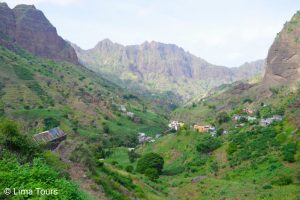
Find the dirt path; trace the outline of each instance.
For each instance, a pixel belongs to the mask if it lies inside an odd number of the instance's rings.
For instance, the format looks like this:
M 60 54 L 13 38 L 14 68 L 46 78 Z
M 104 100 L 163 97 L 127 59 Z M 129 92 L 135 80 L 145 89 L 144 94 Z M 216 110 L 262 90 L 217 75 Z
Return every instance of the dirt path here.
M 95 181 L 89 178 L 86 174 L 87 170 L 86 169 L 82 164 L 78 163 L 72 162 L 69 158 L 71 154 L 80 142 L 80 141 L 75 139 L 71 144 L 70 144 L 65 141 L 58 145 L 58 147 L 53 151 L 59 154 L 62 161 L 69 164 L 70 167 L 68 171 L 69 171 L 70 177 L 74 182 L 78 183 L 81 189 L 82 190 L 89 194 L 97 200 L 107 200 L 107 199 L 103 190 Z

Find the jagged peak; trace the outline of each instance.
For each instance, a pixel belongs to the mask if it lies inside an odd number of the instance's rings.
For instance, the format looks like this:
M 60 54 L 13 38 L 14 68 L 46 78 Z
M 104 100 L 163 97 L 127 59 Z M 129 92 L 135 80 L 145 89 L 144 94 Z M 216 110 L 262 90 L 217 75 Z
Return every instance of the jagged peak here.
M 36 7 L 33 5 L 24 4 L 20 4 L 16 6 L 15 5 L 14 9 L 32 9 L 36 10 Z
M 100 48 L 104 46 L 107 47 L 111 47 L 116 46 L 123 47 L 123 45 L 116 43 L 107 38 L 106 38 L 102 40 L 97 43 L 94 48 Z

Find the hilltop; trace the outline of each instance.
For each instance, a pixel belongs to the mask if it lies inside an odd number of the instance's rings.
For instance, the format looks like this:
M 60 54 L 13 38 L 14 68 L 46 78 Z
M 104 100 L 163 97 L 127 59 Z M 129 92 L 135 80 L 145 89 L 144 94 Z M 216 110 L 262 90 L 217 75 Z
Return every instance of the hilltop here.
M 14 8 L 10 9 L 6 3 L 0 3 L 0 28 L 1 32 L 0 39 L 0 44 L 12 49 L 14 43 L 21 47 L 34 54 L 39 56 L 56 60 L 65 61 L 72 62 L 70 63 L 78 64 L 78 59 L 76 54 L 73 48 L 64 40 L 58 35 L 56 29 L 48 20 L 40 10 L 36 9 L 34 5 L 18 5 Z

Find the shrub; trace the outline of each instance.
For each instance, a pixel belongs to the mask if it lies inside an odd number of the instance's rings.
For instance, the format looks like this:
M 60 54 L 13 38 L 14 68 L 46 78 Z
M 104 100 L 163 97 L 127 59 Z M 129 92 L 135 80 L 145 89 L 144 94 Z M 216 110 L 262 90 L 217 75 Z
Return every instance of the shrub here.
M 134 168 L 133 167 L 132 165 L 127 165 L 129 166 L 126 166 L 125 170 L 130 173 L 132 173 Z
M 284 145 L 282 149 L 283 157 L 285 158 L 282 158 L 286 161 L 291 162 L 295 162 L 295 158 L 294 154 L 295 156 L 297 149 L 297 144 L 295 143 L 289 143 L 285 145 L 285 147 Z
M 17 151 L 23 154 L 33 156 L 38 150 L 35 144 L 28 138 L 24 135 L 19 132 L 17 124 L 11 121 L 7 120 L 3 120 L 0 125 L 0 143 L 10 150 Z
M 211 163 L 210 168 L 211 172 L 213 172 L 215 176 L 216 176 L 219 170 L 219 166 L 217 162 L 215 161 Z
M 137 167 L 136 171 L 140 173 L 144 174 L 147 169 L 149 168 L 153 168 L 157 170 L 158 174 L 161 174 L 163 168 L 164 162 L 163 158 L 158 154 L 154 153 L 148 153 L 138 160 Z
M 139 158 L 140 155 L 138 154 L 134 151 L 128 151 L 128 156 L 131 163 L 132 163 L 138 158 Z
M 272 180 L 272 184 L 277 185 L 278 185 L 282 186 L 291 184 L 293 181 L 291 177 L 286 175 L 281 175 L 280 177 L 273 181 Z
M 272 185 L 268 184 L 265 185 L 264 184 L 262 188 L 265 189 L 272 189 Z
M 251 98 L 247 97 L 243 99 L 243 104 L 248 103 L 252 103 L 253 101 Z
M 221 143 L 219 139 L 211 136 L 212 135 L 205 135 L 203 139 L 199 142 L 196 148 L 197 148 L 197 152 L 198 151 L 201 153 L 208 153 L 216 149 L 221 146 Z
M 148 168 L 145 170 L 145 174 L 150 180 L 154 181 L 158 179 L 159 178 L 159 174 L 157 169 L 153 168 Z
M 110 163 L 114 166 L 118 165 L 118 162 L 114 160 Z
M 48 130 L 59 126 L 60 124 L 60 122 L 56 119 L 52 117 L 47 117 L 49 118 L 45 118 L 44 121 L 45 129 Z
M 216 120 L 216 121 L 220 124 L 228 122 L 230 119 L 230 118 L 227 112 L 221 112 L 217 115 Z

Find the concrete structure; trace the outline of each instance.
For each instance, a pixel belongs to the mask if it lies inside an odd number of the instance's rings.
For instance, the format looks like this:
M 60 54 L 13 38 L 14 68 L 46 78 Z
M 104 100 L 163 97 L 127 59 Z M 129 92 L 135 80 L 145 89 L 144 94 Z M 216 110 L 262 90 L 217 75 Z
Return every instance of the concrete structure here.
M 199 125 L 195 125 L 193 126 L 194 130 L 196 130 L 198 132 L 203 133 L 204 132 L 208 132 L 210 130 L 211 126 L 209 125 L 205 125 L 203 126 Z
M 147 136 L 145 133 L 138 133 L 138 139 L 139 143 L 145 143 L 150 141 L 151 139 L 152 141 L 152 137 Z
M 283 119 L 283 117 L 279 115 L 273 115 L 272 117 L 264 119 L 261 119 L 260 124 L 262 126 L 269 126 L 271 124 L 275 121 L 282 121 Z

